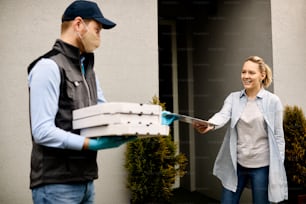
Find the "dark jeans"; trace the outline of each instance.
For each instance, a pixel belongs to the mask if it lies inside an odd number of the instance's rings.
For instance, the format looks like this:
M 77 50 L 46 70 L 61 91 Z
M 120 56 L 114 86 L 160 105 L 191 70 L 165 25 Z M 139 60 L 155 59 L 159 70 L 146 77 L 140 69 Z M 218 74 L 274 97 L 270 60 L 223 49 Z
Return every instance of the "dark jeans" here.
M 223 187 L 221 202 L 223 204 L 239 204 L 239 201 L 244 188 L 247 184 L 249 180 L 250 181 L 252 192 L 253 203 L 256 204 L 266 204 L 270 203 L 268 200 L 268 184 L 269 170 L 269 166 L 258 168 L 245 168 L 238 164 L 237 169 L 238 180 L 238 184 L 236 192 L 233 192 Z

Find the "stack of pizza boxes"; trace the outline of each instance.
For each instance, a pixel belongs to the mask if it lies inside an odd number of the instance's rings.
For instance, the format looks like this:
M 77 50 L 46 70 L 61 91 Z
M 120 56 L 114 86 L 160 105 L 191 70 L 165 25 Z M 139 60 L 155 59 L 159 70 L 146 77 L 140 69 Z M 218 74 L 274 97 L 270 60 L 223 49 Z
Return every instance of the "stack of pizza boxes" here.
M 162 109 L 160 105 L 146 104 L 133 103 L 117 102 L 110 102 L 78 109 L 73 111 L 73 129 L 80 129 L 82 136 L 90 137 L 113 136 L 129 136 L 148 137 L 169 136 L 169 127 L 161 124 L 161 113 Z

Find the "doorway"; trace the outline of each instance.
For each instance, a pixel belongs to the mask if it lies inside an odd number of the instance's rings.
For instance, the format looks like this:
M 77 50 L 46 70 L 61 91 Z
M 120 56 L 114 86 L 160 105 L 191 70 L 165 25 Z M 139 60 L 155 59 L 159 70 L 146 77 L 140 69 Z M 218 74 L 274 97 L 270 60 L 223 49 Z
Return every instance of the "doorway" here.
M 166 109 L 171 112 L 190 115 L 193 115 L 193 88 L 192 53 L 184 51 L 179 53 L 178 46 L 191 46 L 191 38 L 186 38 L 185 34 L 181 43 L 178 43 L 178 39 L 176 21 L 168 20 L 166 21 L 159 21 L 159 32 L 158 36 L 159 50 L 159 95 L 161 102 L 166 102 Z M 179 187 L 180 186 L 192 191 L 195 190 L 195 166 L 194 129 L 189 125 L 178 122 L 174 122 L 171 128 L 171 134 L 174 140 L 178 145 L 178 151 L 186 155 L 188 159 L 189 165 L 187 169 L 187 173 L 184 177 L 177 181 L 175 187 Z M 179 70 L 178 63 L 180 63 L 181 67 Z M 178 54 L 180 55 L 178 60 Z

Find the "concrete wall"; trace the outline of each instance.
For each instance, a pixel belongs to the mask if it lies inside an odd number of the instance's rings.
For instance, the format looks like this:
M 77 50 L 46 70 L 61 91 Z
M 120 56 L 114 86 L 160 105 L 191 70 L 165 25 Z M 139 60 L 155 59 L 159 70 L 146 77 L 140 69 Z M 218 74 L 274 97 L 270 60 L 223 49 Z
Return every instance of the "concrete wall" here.
M 302 108 L 306 115 L 306 78 L 305 80 L 306 72 L 306 11 L 306 2 L 303 0 L 296 0 L 289 2 L 285 0 L 271 0 L 271 10 L 273 45 L 274 82 L 275 92 L 281 99 L 284 105 L 296 105 Z
M 270 13 L 270 1 L 254 1 L 250 0 L 240 1 L 234 1 L 220 0 L 215 10 L 207 17 L 199 17 L 193 30 L 193 34 L 192 38 L 194 47 L 193 56 L 194 82 L 194 112 L 196 116 L 206 119 L 210 117 L 221 108 L 226 97 L 230 92 L 240 90 L 243 88 L 241 84 L 240 75 L 243 62 L 245 58 L 251 55 L 257 55 L 263 57 L 268 64 L 272 66 L 272 43 Z M 196 171 L 196 190 L 220 200 L 221 192 L 221 186 L 217 178 L 212 175 L 213 165 L 225 133 L 226 127 L 222 129 L 205 135 L 200 135 L 196 133 L 195 139 Z M 250 201 L 250 192 L 246 189 L 242 198 L 242 202 Z
M 1 77 L 0 84 L 0 111 L 1 115 L 0 122 L 1 135 L 0 150 L 0 203 L 31 203 L 31 193 L 29 189 L 29 179 L 31 142 L 28 113 L 28 96 L 26 67 L 35 58 L 49 50 L 59 35 L 60 29 L 60 19 L 64 10 L 71 1 L 56 0 L 52 1 L 46 0 L 37 1 L 33 0 L 0 0 L 0 24 L 1 28 L 0 37 L 0 73 Z M 97 50 L 95 67 L 106 97 L 110 101 L 140 102 L 145 103 L 150 101 L 152 96 L 158 93 L 158 59 L 157 26 L 157 1 L 128 0 L 130 1 L 118 0 L 106 1 L 98 0 L 97 2 L 102 9 L 104 15 L 118 24 L 113 30 L 103 30 L 101 34 L 102 40 L 101 48 Z M 98 160 L 100 177 L 96 182 L 96 203 L 129 203 L 129 193 L 126 187 L 126 173 L 123 167 L 125 146 L 116 149 L 99 152 Z

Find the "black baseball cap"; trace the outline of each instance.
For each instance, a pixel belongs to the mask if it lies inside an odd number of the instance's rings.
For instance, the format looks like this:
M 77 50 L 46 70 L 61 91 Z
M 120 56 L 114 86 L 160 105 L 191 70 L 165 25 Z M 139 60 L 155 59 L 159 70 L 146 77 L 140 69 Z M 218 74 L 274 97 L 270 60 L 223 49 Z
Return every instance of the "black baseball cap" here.
M 62 22 L 67 21 L 73 20 L 77 17 L 79 16 L 83 18 L 84 19 L 91 19 L 95 20 L 100 23 L 101 23 L 104 29 L 109 29 L 113 28 L 116 24 L 113 22 L 105 18 L 102 13 L 98 6 L 95 2 L 82 0 L 76 0 L 67 7 L 62 17 Z

